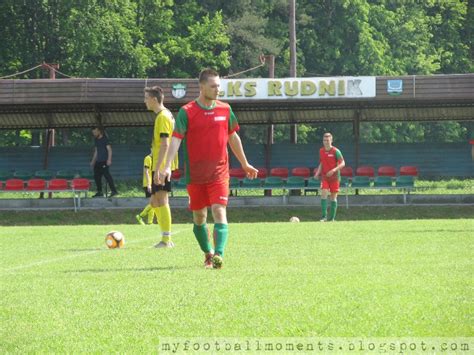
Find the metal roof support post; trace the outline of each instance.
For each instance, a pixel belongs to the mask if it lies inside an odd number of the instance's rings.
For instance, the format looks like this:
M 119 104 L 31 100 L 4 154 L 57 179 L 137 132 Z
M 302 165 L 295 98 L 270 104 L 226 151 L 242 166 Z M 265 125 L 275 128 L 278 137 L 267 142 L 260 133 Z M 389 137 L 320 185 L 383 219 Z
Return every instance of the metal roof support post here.
M 268 171 L 270 170 L 271 154 L 271 150 L 272 146 L 274 143 L 274 125 L 270 123 L 267 127 L 267 138 L 265 150 L 265 165 Z M 266 62 L 268 63 L 269 77 L 270 78 L 274 78 L 275 70 L 275 56 L 273 55 L 265 55 L 264 57 Z
M 296 0 L 289 0 L 289 24 L 290 46 L 290 77 L 297 77 L 297 70 L 296 65 L 297 61 L 296 42 L 296 22 L 295 18 L 296 10 Z M 297 124 L 291 124 L 290 129 L 290 141 L 293 145 L 297 143 Z
M 355 116 L 353 122 L 353 133 L 354 137 L 355 155 L 355 169 L 357 169 L 359 165 L 360 159 L 360 112 L 358 109 L 355 113 Z

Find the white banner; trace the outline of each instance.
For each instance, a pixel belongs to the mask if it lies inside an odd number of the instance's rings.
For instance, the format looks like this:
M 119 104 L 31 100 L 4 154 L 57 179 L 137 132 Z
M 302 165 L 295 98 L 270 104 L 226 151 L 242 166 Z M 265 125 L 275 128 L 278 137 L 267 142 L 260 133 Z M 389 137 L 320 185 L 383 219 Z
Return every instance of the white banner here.
M 224 101 L 245 100 L 276 100 L 299 99 L 346 99 L 369 98 L 376 96 L 376 77 L 327 77 L 305 78 L 278 78 L 272 79 L 268 78 L 250 79 L 221 79 L 221 88 L 220 99 Z

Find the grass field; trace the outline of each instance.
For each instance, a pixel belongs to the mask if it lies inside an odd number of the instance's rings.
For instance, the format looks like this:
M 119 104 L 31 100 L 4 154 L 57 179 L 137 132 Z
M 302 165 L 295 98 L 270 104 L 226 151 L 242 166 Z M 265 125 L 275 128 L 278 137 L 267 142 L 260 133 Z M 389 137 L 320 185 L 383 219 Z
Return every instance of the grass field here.
M 189 224 L 174 225 L 176 248 L 168 250 L 153 249 L 157 227 L 133 225 L 98 225 L 15 227 L 0 227 L 1 296 L 0 301 L 0 353 L 55 352 L 124 352 L 147 353 L 156 352 L 161 337 L 172 336 L 262 337 L 351 336 L 392 337 L 473 337 L 473 240 L 474 220 L 469 219 L 341 221 L 336 223 L 233 223 L 224 270 L 203 270 L 201 255 Z M 117 229 L 125 233 L 127 244 L 123 250 L 107 250 L 103 241 L 106 231 Z

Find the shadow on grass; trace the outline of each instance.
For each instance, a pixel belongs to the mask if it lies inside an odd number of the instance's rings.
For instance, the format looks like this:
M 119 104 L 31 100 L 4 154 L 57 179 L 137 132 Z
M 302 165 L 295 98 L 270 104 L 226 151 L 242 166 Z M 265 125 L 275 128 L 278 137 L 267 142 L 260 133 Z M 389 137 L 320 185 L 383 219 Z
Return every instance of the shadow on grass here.
M 160 267 L 138 268 L 132 268 L 110 269 L 85 269 L 67 270 L 63 272 L 72 274 L 77 273 L 107 273 L 130 272 L 150 272 L 167 271 L 171 271 L 189 269 L 189 267 L 181 267 L 170 266 L 166 267 Z
M 106 250 L 103 248 L 84 248 L 80 249 L 78 248 L 76 249 L 61 249 L 58 251 L 65 252 L 84 252 L 93 251 L 97 251 Z
M 133 209 L 127 210 L 83 210 L 76 213 L 72 211 L 0 211 L 0 226 L 41 226 L 64 225 L 138 225 L 134 217 L 138 211 Z M 459 219 L 474 218 L 474 205 L 430 206 L 360 206 L 347 208 L 341 203 L 338 209 L 337 216 L 337 221 L 380 220 L 403 220 L 426 219 Z M 298 216 L 301 221 L 318 222 L 322 211 L 319 205 L 313 206 L 283 207 L 236 207 L 228 209 L 228 217 L 229 223 L 238 223 L 287 222 L 291 216 Z M 186 209 L 174 209 L 172 211 L 173 224 L 192 224 L 192 213 Z M 211 213 L 209 212 L 209 223 L 212 223 Z M 145 228 L 155 228 L 149 226 Z

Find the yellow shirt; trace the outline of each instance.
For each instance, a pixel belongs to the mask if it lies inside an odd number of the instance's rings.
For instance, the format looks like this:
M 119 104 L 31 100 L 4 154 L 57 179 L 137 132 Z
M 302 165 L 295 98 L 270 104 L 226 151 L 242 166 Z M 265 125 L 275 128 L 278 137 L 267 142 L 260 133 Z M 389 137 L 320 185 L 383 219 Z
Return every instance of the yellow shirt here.
M 160 150 L 160 146 L 162 137 L 166 137 L 170 142 L 174 128 L 175 122 L 174 118 L 170 111 L 166 109 L 159 112 L 155 120 L 154 126 L 154 130 L 152 146 L 152 156 L 153 158 L 152 171 L 156 171 L 156 167 L 159 155 Z M 178 156 L 177 153 L 175 158 L 171 165 L 171 171 L 178 169 Z M 166 158 L 164 158 L 162 164 L 159 169 L 163 168 L 165 163 Z
M 153 180 L 152 172 L 151 167 L 152 169 L 152 158 L 151 153 L 144 158 L 144 162 L 143 164 L 144 168 L 143 179 L 143 187 L 147 187 L 147 178 L 145 169 L 147 169 L 149 174 L 150 180 L 151 185 L 152 183 L 152 178 Z

